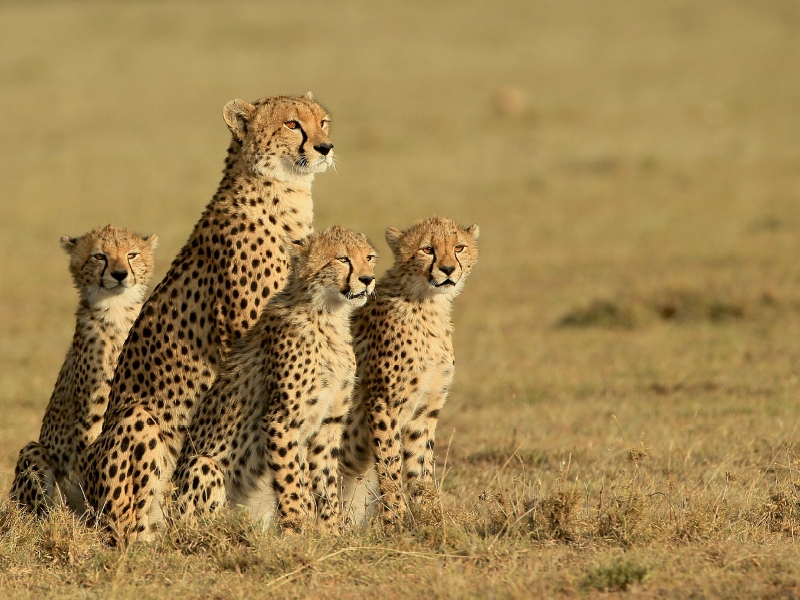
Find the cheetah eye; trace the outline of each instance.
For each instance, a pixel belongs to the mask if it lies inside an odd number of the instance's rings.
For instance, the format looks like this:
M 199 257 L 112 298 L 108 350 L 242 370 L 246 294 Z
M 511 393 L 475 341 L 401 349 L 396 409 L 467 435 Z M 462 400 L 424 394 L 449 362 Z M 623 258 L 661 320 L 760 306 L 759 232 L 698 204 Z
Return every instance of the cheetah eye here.
M 93 255 L 93 259 L 105 261 L 106 259 L 106 255 L 102 253 L 97 253 Z
M 348 257 L 339 257 L 338 259 L 341 263 L 345 264 L 350 262 Z
M 140 253 L 136 252 L 129 252 L 127 256 L 128 259 L 134 259 L 138 257 Z
M 456 253 L 460 253 L 461 252 L 465 249 L 465 245 L 461 244 L 460 244 L 456 246 L 455 246 L 454 250 Z
M 289 129 L 294 130 L 298 128 L 299 128 L 299 123 L 295 120 L 291 120 L 284 123 L 284 125 Z
M 434 249 L 433 248 L 429 246 L 426 246 L 421 249 L 425 254 L 430 255 L 434 253 Z
M 370 262 L 374 261 L 377 257 L 375 254 L 371 254 L 367 256 L 367 261 Z
M 330 121 L 328 120 L 322 120 L 321 123 L 321 127 L 324 128 L 330 124 Z

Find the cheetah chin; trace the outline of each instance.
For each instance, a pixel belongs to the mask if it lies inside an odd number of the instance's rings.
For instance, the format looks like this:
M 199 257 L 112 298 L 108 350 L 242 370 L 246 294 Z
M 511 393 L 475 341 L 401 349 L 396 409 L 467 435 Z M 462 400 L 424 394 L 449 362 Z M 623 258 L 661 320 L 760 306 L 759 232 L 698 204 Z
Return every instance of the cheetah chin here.
M 432 279 L 430 283 L 433 287 L 438 288 L 450 286 L 456 286 L 456 282 L 453 281 L 449 279 L 447 279 L 442 282 L 438 283 L 434 280 Z
M 349 303 L 358 307 L 365 305 L 370 295 L 374 294 L 375 286 L 374 277 L 364 288 L 357 292 L 350 288 L 340 293 Z
M 301 155 L 298 159 L 293 161 L 288 156 L 285 160 L 285 166 L 288 171 L 299 171 L 302 175 L 321 173 L 325 172 L 333 163 L 333 156 L 329 153 L 327 156 L 319 157 L 310 161 L 306 155 Z
M 111 285 L 106 284 L 102 284 L 100 289 L 111 294 L 115 295 L 123 293 L 132 287 L 126 280 L 122 282 Z

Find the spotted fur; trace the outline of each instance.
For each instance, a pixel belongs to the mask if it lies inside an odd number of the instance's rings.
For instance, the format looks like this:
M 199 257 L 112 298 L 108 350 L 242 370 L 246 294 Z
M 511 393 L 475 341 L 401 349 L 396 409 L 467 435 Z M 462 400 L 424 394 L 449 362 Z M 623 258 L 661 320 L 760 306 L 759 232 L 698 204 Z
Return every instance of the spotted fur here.
M 479 232 L 477 224 L 465 229 L 448 219 L 433 217 L 417 223 L 404 232 L 389 227 L 385 235 L 394 255 L 395 263 L 376 285 L 376 299 L 357 313 L 352 327 L 358 366 L 358 381 L 342 441 L 340 468 L 343 478 L 343 497 L 348 518 L 354 522 L 364 522 L 379 495 L 385 521 L 398 521 L 406 511 L 405 495 L 413 492 L 415 482 L 430 477 L 433 470 L 435 431 L 440 411 L 447 397 L 454 375 L 451 310 L 453 300 L 461 291 L 478 255 L 476 244 Z
M 354 309 L 363 305 L 374 288 L 375 250 L 364 236 L 336 226 L 308 237 L 297 251 L 290 280 L 285 290 L 268 304 L 256 325 L 229 354 L 225 365 L 192 423 L 175 478 L 176 504 L 184 515 L 216 513 L 227 504 L 244 506 L 267 527 L 276 509 L 284 527 L 303 528 L 315 514 L 322 529 L 332 528 L 339 511 L 338 468 L 339 443 L 355 376 L 355 357 L 352 350 L 349 317 Z
M 141 308 L 153 270 L 153 257 L 158 238 L 153 235 L 143 238 L 134 233 L 108 225 L 91 231 L 78 238 L 61 237 L 61 246 L 70 256 L 70 272 L 80 297 L 76 318 L 76 327 L 72 343 L 60 372 L 43 420 L 38 442 L 31 442 L 21 449 L 10 494 L 21 506 L 34 513 L 41 514 L 49 507 L 65 502 L 80 514 L 85 508 L 77 465 L 79 456 L 100 433 L 107 404 L 111 381 L 123 343 Z
M 123 541 L 148 541 L 160 529 L 163 520 L 162 499 L 184 440 L 185 431 L 200 400 L 214 382 L 225 354 L 257 321 L 266 302 L 284 287 L 290 267 L 287 246 L 311 233 L 313 212 L 311 186 L 314 175 L 326 170 L 333 162 L 328 113 L 308 94 L 303 97 L 271 97 L 251 103 L 234 99 L 223 108 L 223 117 L 233 135 L 219 188 L 165 277 L 145 305 L 125 344 L 113 382 L 104 430 L 81 462 L 88 498 L 98 518 Z

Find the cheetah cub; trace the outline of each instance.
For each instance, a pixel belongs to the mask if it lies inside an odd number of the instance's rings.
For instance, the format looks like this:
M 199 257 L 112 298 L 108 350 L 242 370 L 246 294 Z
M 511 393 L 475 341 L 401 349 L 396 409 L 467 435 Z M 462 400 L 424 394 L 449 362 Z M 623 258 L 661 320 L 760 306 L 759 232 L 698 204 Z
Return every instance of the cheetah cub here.
M 356 364 L 352 346 L 349 320 L 353 310 L 364 305 L 374 289 L 376 252 L 364 235 L 336 226 L 306 237 L 295 250 L 290 278 L 285 289 L 266 306 L 254 328 L 232 349 L 218 377 L 192 421 L 174 479 L 177 509 L 185 515 L 217 513 L 225 504 L 242 505 L 266 528 L 277 511 L 285 528 L 300 529 L 315 516 L 322 530 L 334 526 L 339 512 L 338 467 L 339 444 L 355 377 Z
M 410 492 L 416 479 L 429 477 L 433 468 L 435 427 L 454 376 L 451 311 L 453 299 L 460 293 L 477 258 L 478 225 L 465 228 L 448 219 L 433 217 L 416 223 L 404 232 L 391 228 L 387 229 L 386 238 L 395 258 L 394 264 L 376 285 L 376 301 L 361 309 L 354 318 L 353 331 L 358 379 L 342 442 L 340 466 L 346 515 L 351 522 L 364 523 L 374 506 L 376 492 L 381 496 L 385 522 L 397 521 L 405 513 L 404 488 Z
M 60 372 L 44 417 L 38 442 L 30 442 L 20 451 L 10 496 L 31 513 L 42 514 L 48 507 L 65 502 L 75 511 L 84 512 L 84 500 L 77 469 L 77 458 L 100 433 L 107 404 L 110 384 L 122 346 L 133 323 L 140 311 L 153 270 L 153 258 L 157 236 L 141 237 L 129 231 L 109 226 L 91 231 L 78 238 L 61 237 L 61 246 L 70 256 L 70 271 L 81 298 L 76 315 L 77 324 L 72 343 Z

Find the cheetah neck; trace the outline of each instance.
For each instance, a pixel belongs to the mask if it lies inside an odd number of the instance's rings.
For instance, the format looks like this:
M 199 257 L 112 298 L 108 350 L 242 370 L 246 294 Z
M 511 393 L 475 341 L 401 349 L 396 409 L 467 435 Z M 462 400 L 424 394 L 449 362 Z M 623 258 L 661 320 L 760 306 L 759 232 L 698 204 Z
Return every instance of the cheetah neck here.
M 283 234 L 291 240 L 299 239 L 311 233 L 313 218 L 313 202 L 311 192 L 314 173 L 299 178 L 281 178 L 272 173 L 258 174 L 249 169 L 239 157 L 234 143 L 230 149 L 222 180 L 211 204 L 221 207 L 229 205 L 231 210 L 243 213 L 249 220 L 264 226 L 280 226 Z
M 113 295 L 101 292 L 96 292 L 82 297 L 76 315 L 79 326 L 83 323 L 96 325 L 101 330 L 111 335 L 112 332 L 126 336 L 142 307 L 147 287 L 137 284 L 121 293 Z
M 315 335 L 323 335 L 331 343 L 338 340 L 350 345 L 350 319 L 354 310 L 354 305 L 343 298 L 332 302 L 329 294 L 323 291 L 317 290 L 305 282 L 296 280 L 292 277 L 283 292 L 274 299 L 274 305 L 279 308 L 289 319 L 306 321 L 310 331 Z
M 133 288 L 127 293 L 102 299 L 91 304 L 82 300 L 76 314 L 76 338 L 81 337 L 83 342 L 82 347 L 89 349 L 95 346 L 102 348 L 102 363 L 112 375 L 122 346 L 141 309 L 143 303 L 144 289 Z
M 452 332 L 452 303 L 454 296 L 439 294 L 421 296 L 416 292 L 414 287 L 407 284 L 403 275 L 399 270 L 393 268 L 386 272 L 376 286 L 377 303 L 391 306 L 390 311 L 397 316 L 397 320 L 405 330 L 425 333 L 424 339 L 432 340 L 436 338 L 438 333 L 446 332 L 449 336 Z M 362 314 L 368 314 L 370 309 L 369 303 L 362 310 Z
M 257 171 L 241 154 L 241 144 L 234 139 L 229 147 L 224 169 L 222 185 L 228 179 L 233 180 L 244 178 L 255 181 L 270 182 L 291 186 L 308 188 L 309 194 L 315 176 L 315 172 L 302 172 L 288 170 L 282 167 L 281 161 L 276 161 L 278 166 L 269 168 L 260 167 Z

